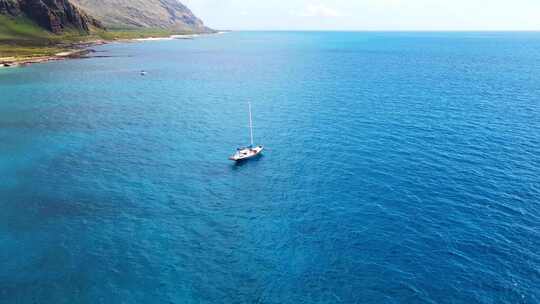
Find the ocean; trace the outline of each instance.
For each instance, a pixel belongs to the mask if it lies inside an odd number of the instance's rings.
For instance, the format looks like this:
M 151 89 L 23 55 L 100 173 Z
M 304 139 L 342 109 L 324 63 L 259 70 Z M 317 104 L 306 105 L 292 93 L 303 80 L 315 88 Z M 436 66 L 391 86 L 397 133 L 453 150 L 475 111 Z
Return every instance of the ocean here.
M 0 69 L 0 303 L 296 303 L 540 303 L 540 33 L 360 32 L 235 32 L 193 39 L 111 44 L 97 47 L 93 58 L 33 65 L 24 69 Z M 263 156 L 237 165 L 227 159 L 237 147 L 249 144 L 248 102 L 252 102 L 255 143 L 266 146 Z

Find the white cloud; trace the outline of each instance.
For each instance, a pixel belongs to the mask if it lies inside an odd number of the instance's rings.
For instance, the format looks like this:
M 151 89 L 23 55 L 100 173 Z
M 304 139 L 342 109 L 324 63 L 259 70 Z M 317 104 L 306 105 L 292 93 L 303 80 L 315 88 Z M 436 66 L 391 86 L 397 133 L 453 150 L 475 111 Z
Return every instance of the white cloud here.
M 398 30 L 522 30 L 540 31 L 540 0 L 534 0 L 378 0 L 274 0 L 270 1 L 250 0 L 179 0 L 189 7 L 211 27 L 218 29 L 249 30 L 302 30 L 306 29 L 323 30 L 381 30 L 385 31 Z
M 326 6 L 322 4 L 308 4 L 304 9 L 299 12 L 298 11 L 295 15 L 303 17 L 314 17 L 329 18 L 342 17 L 343 15 L 341 12 L 335 9 Z

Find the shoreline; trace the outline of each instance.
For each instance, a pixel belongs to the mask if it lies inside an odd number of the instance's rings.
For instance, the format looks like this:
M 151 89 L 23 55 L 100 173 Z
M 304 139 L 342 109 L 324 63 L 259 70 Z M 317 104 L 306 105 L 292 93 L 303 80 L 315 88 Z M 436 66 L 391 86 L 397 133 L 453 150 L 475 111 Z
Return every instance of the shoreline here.
M 20 58 L 14 57 L 0 57 L 0 69 L 23 67 L 33 64 L 72 59 L 79 59 L 85 57 L 91 53 L 96 52 L 90 47 L 104 45 L 112 43 L 125 43 L 150 41 L 171 40 L 185 40 L 194 39 L 203 35 L 213 35 L 211 34 L 198 34 L 174 35 L 159 37 L 134 38 L 130 39 L 100 40 L 70 44 L 66 46 L 66 50 L 52 55 L 42 56 L 33 56 Z M 215 34 L 224 33 L 222 32 L 216 32 Z
M 53 61 L 57 61 L 69 59 L 75 59 L 82 58 L 95 51 L 90 48 L 93 46 L 108 44 L 109 42 L 102 40 L 97 40 L 89 42 L 78 43 L 67 45 L 64 51 L 52 55 L 40 56 L 35 56 L 16 58 L 18 57 L 0 57 L 0 69 L 8 68 L 12 68 L 23 67 L 33 64 L 42 63 Z

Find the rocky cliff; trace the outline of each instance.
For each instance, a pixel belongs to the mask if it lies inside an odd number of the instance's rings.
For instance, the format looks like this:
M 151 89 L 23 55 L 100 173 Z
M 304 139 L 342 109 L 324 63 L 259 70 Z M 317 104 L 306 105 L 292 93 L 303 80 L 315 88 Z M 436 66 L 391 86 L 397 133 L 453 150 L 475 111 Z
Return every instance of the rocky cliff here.
M 76 4 L 102 22 L 107 28 L 119 29 L 158 28 L 182 32 L 211 32 L 211 30 L 184 5 L 177 0 L 71 0 Z
M 19 15 L 21 12 L 19 7 L 19 3 L 17 1 L 7 0 L 0 0 L 0 14 L 6 14 L 10 15 L 15 16 Z
M 54 33 L 61 33 L 67 30 L 77 30 L 82 33 L 90 33 L 94 28 L 126 29 L 131 30 L 160 29 L 174 33 L 206 33 L 213 32 L 184 5 L 177 0 L 0 0 L 0 15 L 21 16 L 31 20 L 42 28 Z M 3 29 L 0 28 L 0 35 Z
M 13 16 L 17 16 L 21 14 L 19 3 L 15 0 L 0 0 L 0 14 L 5 14 Z
M 87 14 L 67 0 L 0 0 L 0 14 L 7 14 L 15 17 L 24 15 L 42 27 L 54 33 L 60 33 L 67 29 L 72 29 L 88 33 L 93 28 L 103 28 L 101 23 Z

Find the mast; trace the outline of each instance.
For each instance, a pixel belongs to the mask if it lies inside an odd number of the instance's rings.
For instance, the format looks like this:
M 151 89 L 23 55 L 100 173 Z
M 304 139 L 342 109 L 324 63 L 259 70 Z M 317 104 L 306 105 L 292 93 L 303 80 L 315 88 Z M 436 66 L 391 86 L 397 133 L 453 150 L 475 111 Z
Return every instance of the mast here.
M 249 120 L 250 132 L 251 146 L 255 145 L 254 144 L 253 137 L 253 126 L 252 119 L 251 106 L 251 102 L 248 103 L 249 107 Z

